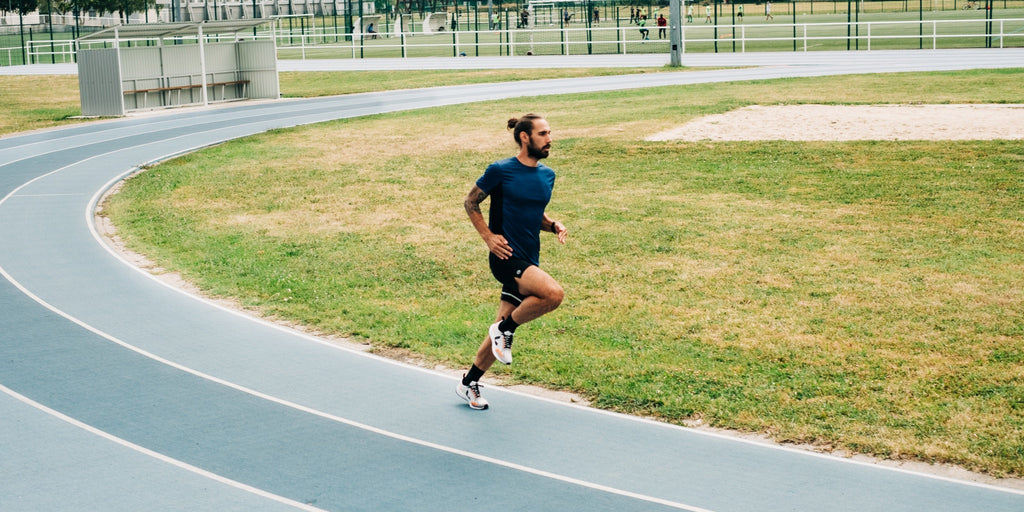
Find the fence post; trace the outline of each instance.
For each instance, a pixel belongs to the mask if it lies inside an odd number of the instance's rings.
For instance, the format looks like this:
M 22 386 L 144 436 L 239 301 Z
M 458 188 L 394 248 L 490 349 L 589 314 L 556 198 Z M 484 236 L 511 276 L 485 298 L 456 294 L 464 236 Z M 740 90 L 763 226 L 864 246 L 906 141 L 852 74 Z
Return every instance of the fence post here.
M 851 8 L 851 1 L 849 0 L 847 2 L 847 46 L 846 50 L 849 51 L 851 48 L 851 38 L 850 40 L 852 30 L 851 17 L 852 17 Z
M 792 11 L 793 33 L 793 51 L 796 52 L 797 50 L 797 27 L 796 6 L 796 2 L 797 1 L 793 0 L 790 5 Z M 805 41 L 805 49 L 806 47 L 806 39 Z
M 619 31 L 620 26 L 619 11 L 619 6 L 615 7 L 616 33 L 620 32 Z M 621 45 L 621 39 L 620 39 L 617 34 L 616 38 L 617 46 L 617 53 L 619 49 L 619 47 L 620 43 Z
M 509 45 L 508 50 L 508 55 L 512 57 L 514 49 L 514 44 L 513 33 L 509 18 L 509 12 L 507 9 L 504 13 L 504 17 L 505 29 L 507 33 L 506 37 Z
M 923 0 L 919 0 L 919 49 L 923 49 Z
M 669 20 L 670 38 L 670 66 L 675 67 L 679 67 L 682 65 L 681 60 L 681 56 L 683 49 L 681 33 L 682 17 L 680 0 L 670 0 L 670 15 Z M 734 43 L 734 50 L 735 52 L 735 40 Z

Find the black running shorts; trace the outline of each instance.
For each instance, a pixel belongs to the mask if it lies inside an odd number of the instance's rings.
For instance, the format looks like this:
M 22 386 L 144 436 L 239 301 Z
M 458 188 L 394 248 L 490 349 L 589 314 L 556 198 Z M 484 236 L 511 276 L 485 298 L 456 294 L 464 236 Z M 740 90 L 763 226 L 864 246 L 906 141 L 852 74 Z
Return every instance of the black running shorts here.
M 501 300 L 508 302 L 518 307 L 525 298 L 520 292 L 516 278 L 521 278 L 526 269 L 534 265 L 526 260 L 511 258 L 503 260 L 491 253 L 489 259 L 489 264 L 492 274 L 502 285 Z

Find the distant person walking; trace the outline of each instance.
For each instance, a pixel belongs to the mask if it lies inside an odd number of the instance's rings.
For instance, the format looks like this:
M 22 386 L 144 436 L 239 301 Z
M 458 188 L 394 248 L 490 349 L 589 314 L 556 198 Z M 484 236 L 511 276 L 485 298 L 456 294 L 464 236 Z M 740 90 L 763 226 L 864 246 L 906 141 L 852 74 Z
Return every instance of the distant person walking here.
M 502 285 L 496 322 L 489 327 L 487 337 L 478 348 L 474 362 L 457 386 L 456 392 L 474 409 L 487 409 L 490 403 L 481 396 L 479 380 L 495 361 L 511 365 L 513 340 L 518 327 L 556 309 L 563 301 L 564 291 L 560 284 L 539 266 L 540 231 L 549 231 L 555 234 L 559 242 L 565 244 L 568 230 L 562 223 L 552 219 L 545 211 L 550 200 L 555 180 L 555 172 L 539 161 L 548 156 L 552 141 L 550 125 L 543 117 L 527 113 L 524 117 L 508 119 L 507 127 L 511 129 L 519 148 L 517 155 L 490 164 L 468 193 L 463 204 L 471 222 L 489 249 L 489 264 L 492 274 Z M 479 205 L 490 196 L 489 222 L 485 220 Z
M 766 21 L 772 20 L 774 18 L 772 14 L 771 13 L 771 3 L 769 0 L 765 5 Z
M 657 22 L 659 38 L 664 39 L 666 33 L 667 21 L 663 14 L 659 14 L 659 16 L 656 21 Z

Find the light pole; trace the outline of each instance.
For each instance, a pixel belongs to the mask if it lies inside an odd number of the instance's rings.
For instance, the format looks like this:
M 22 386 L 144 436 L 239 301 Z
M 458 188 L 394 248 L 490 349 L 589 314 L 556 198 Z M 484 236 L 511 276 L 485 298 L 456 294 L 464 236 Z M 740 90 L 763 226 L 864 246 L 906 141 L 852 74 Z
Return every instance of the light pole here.
M 684 0 L 670 0 L 670 17 L 669 22 L 670 38 L 670 65 L 674 67 L 679 67 L 682 65 L 681 60 L 681 54 L 685 52 L 685 39 L 683 33 L 682 22 L 682 9 L 681 2 Z

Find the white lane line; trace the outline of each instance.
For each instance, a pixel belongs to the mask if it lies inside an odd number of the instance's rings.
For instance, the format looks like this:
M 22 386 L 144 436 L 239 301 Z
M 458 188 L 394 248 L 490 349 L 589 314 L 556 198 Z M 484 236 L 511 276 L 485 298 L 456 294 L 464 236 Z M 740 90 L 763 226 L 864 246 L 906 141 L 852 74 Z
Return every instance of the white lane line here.
M 682 431 L 688 434 L 707 437 L 815 458 L 843 464 L 902 474 L 993 491 L 1024 496 L 1024 489 L 1020 489 L 929 473 L 906 468 L 889 466 L 871 462 L 851 459 L 826 453 L 821 453 L 708 431 L 689 428 L 630 415 L 567 403 L 505 388 L 505 392 L 566 407 L 581 409 L 599 415 L 605 415 L 658 427 Z M 85 211 L 86 222 L 95 241 L 115 258 L 128 267 L 167 289 L 186 296 L 219 310 L 288 334 L 296 336 L 321 345 L 363 357 L 367 357 L 405 368 L 435 375 L 440 375 L 428 369 L 404 364 L 396 361 L 334 344 L 314 336 L 224 306 L 170 284 L 130 262 L 104 241 L 95 224 L 95 211 L 102 196 L 117 183 L 143 168 L 176 156 L 218 143 L 223 141 L 211 141 L 198 146 L 155 158 L 113 178 L 96 192 Z
M 105 143 L 159 131 L 193 127 L 195 123 L 185 124 L 189 121 L 197 121 L 201 123 L 214 122 L 235 121 L 231 128 L 250 123 L 251 118 L 264 118 L 277 114 L 282 116 L 304 117 L 315 113 L 349 107 L 346 103 L 353 95 L 343 95 L 338 97 L 314 98 L 318 102 L 307 105 L 305 110 L 286 110 L 289 104 L 298 103 L 302 100 L 282 99 L 265 109 L 243 110 L 226 112 L 224 117 L 210 118 L 202 112 L 191 113 L 172 113 L 184 115 L 171 118 L 161 117 L 143 125 L 133 125 L 123 126 L 116 124 L 117 120 L 106 122 L 99 122 L 107 138 L 90 140 L 97 136 L 97 132 L 83 133 L 61 138 L 60 141 L 72 141 L 73 145 L 53 148 L 54 140 L 48 140 L 29 142 L 3 149 L 5 151 L 20 150 L 24 151 L 39 145 L 45 150 L 21 156 L 9 161 L 0 161 L 0 168 L 34 158 Z M 132 131 L 143 127 L 148 130 L 143 133 Z M 55 128 L 50 131 L 57 132 L 65 128 Z M 86 142 L 75 142 L 80 139 Z M 376 93 L 360 93 L 366 95 Z
M 327 511 L 287 498 L 266 491 L 219 475 L 151 450 L 96 428 L 59 412 L 29 398 L 1 384 L 0 391 L 27 405 L 97 436 L 153 458 L 163 462 L 240 490 L 301 510 L 312 512 L 327 512 Z
M 48 194 L 17 194 L 10 197 L 78 197 L 83 196 L 86 194 L 78 193 L 52 193 Z
M 492 464 L 558 481 L 617 495 L 691 512 L 712 512 L 705 509 L 668 500 L 602 485 L 467 451 L 393 432 L 322 411 L 273 396 L 199 371 L 159 356 L 123 341 L 64 312 L 31 292 L 0 266 L 0 274 L 20 291 L 43 307 L 94 334 L 145 357 L 183 372 L 282 406 L 379 435 L 455 455 Z M 1 385 L 0 390 L 63 420 L 143 453 L 168 462 L 175 461 L 178 466 L 205 476 L 215 477 L 216 475 L 126 441 L 34 402 Z M 236 482 L 222 477 L 216 477 L 217 481 L 231 484 Z M 238 483 L 239 488 L 247 490 L 252 488 Z
M 672 508 L 694 512 L 713 512 L 705 509 L 651 496 L 640 494 L 558 474 L 400 434 L 331 414 L 254 390 L 199 371 L 151 353 L 117 338 L 63 311 L 36 295 L 19 282 L 0 264 L 0 275 L 24 294 L 47 309 L 90 332 L 143 356 L 181 371 L 261 399 L 342 424 L 401 441 L 543 477 L 608 493 L 666 506 Z M 104 154 L 91 157 L 39 176 L 16 188 L 0 201 L 0 206 L 20 191 L 34 182 L 79 164 L 114 153 L 167 141 L 155 141 L 129 148 L 123 148 Z M 99 240 L 93 221 L 95 203 L 105 190 L 134 170 L 132 169 L 111 181 L 93 197 L 86 209 L 88 224 L 93 236 Z M 206 141 L 201 145 L 160 157 L 156 161 L 214 144 L 221 141 Z M 97 429 L 82 424 L 92 432 L 101 432 Z M 141 452 L 149 454 L 153 452 L 142 447 Z M 136 446 L 131 443 L 121 440 L 125 446 Z M 100 242 L 108 251 L 112 252 L 108 245 Z M 181 462 L 181 467 L 192 467 L 186 463 Z M 104 435 L 112 439 L 120 439 L 108 434 Z M 68 418 L 78 425 L 78 421 Z
M 103 195 L 117 183 L 145 167 L 220 142 L 214 141 L 189 149 L 158 157 L 125 172 L 113 178 L 96 192 L 85 210 L 85 220 L 95 241 L 110 254 L 129 268 L 171 291 L 181 294 L 216 309 L 279 331 L 287 333 L 327 347 L 363 357 L 367 357 L 405 368 L 434 375 L 439 373 L 418 366 L 414 366 L 334 344 L 312 335 L 291 329 L 273 322 L 225 306 L 170 284 L 134 264 L 125 258 L 104 241 L 95 224 L 95 212 Z M 791 447 L 767 443 L 709 431 L 693 429 L 630 415 L 568 403 L 504 388 L 505 392 L 566 407 L 581 409 L 593 413 L 684 432 L 691 434 L 790 453 L 839 463 L 925 478 L 932 480 L 1024 496 L 1024 490 L 917 471 L 912 469 L 889 466 Z
M 786 446 L 709 431 L 693 429 L 640 417 L 569 403 L 510 389 L 501 389 L 504 392 L 565 407 L 580 409 L 598 415 L 603 415 L 701 436 L 804 456 L 844 464 L 903 474 L 972 487 L 1024 496 L 1024 490 L 927 473 L 905 468 L 889 466 Z M 381 357 L 373 354 L 341 346 L 309 334 L 225 306 L 166 282 L 125 258 L 106 242 L 95 224 L 95 212 L 102 197 L 114 185 L 142 168 L 173 156 L 169 155 L 132 169 L 111 180 L 96 192 L 85 211 L 86 222 L 95 241 L 116 259 L 129 268 L 168 290 L 181 294 L 215 309 L 311 342 L 358 356 L 365 357 L 404 368 L 437 376 L 448 377 L 432 370 Z
M 887 470 L 911 474 L 918 476 L 921 476 L 933 478 L 941 480 L 945 480 L 956 483 L 983 487 L 995 490 L 999 490 L 999 492 L 1007 492 L 1015 494 L 1024 494 L 1024 493 L 1017 492 L 1017 490 L 996 486 L 985 484 L 981 484 L 973 482 L 962 480 L 943 477 L 939 477 L 932 475 L 925 474 L 908 470 L 896 468 L 881 467 L 876 465 L 869 464 L 856 461 L 840 461 L 843 462 L 850 462 L 859 465 L 869 466 L 874 468 Z M 764 446 L 766 445 L 764 444 L 752 441 L 748 441 L 741 439 L 737 439 L 727 436 L 711 433 L 686 429 L 689 432 L 704 435 L 709 435 L 717 437 L 720 437 L 734 441 L 747 442 Z M 837 460 L 837 459 L 829 457 L 822 455 L 793 450 L 783 446 L 769 446 L 771 447 L 775 447 L 775 449 L 794 452 L 798 452 L 802 454 L 807 455 L 825 458 L 832 460 Z M 90 229 L 93 229 L 90 211 L 86 214 L 89 215 L 89 221 Z M 647 420 L 630 417 L 625 417 L 631 419 L 643 422 L 648 422 Z M 702 510 L 692 507 L 682 506 L 686 510 Z M 328 344 L 322 340 L 316 340 L 310 337 L 306 337 L 321 343 Z M 153 279 L 159 283 L 164 284 L 151 275 L 152 280 Z M 656 422 L 649 422 L 649 423 L 666 426 L 657 422 Z M 3 203 L 8 198 L 4 198 L 4 200 L 0 200 L 0 203 Z M 198 299 L 210 303 L 201 298 L 193 296 Z M 125 263 L 134 268 L 134 266 L 127 262 Z M 147 272 L 145 272 L 140 269 L 137 269 L 141 272 L 147 274 Z M 260 319 L 250 317 L 250 319 L 256 319 L 257 322 Z M 605 413 L 600 411 L 593 411 L 596 413 Z M 174 288 L 165 284 L 163 285 L 173 289 Z M 18 286 L 18 288 L 23 290 L 25 292 L 24 288 Z M 186 293 L 179 290 L 179 292 L 189 295 Z M 264 322 L 262 323 L 273 326 L 268 323 Z M 411 442 L 417 442 L 414 438 Z M 459 453 L 459 451 L 455 451 L 452 453 Z M 134 347 L 129 347 L 127 348 L 134 349 Z M 172 368 L 176 365 L 171 364 Z M 97 235 L 94 231 L 94 237 Z M 501 463 L 501 461 L 497 461 L 496 463 Z M 228 137 L 231 138 L 239 138 L 237 137 Z M 180 152 L 177 154 L 184 153 L 186 152 Z M 0 268 L 0 272 L 4 269 Z M 468 454 L 468 456 L 472 456 L 472 454 Z M 105 244 L 100 244 L 105 247 Z M 3 272 L 5 275 L 6 273 L 4 270 Z M 359 353 L 357 352 L 351 351 L 354 353 Z M 485 458 L 480 460 L 487 460 Z M 565 481 L 572 481 L 570 479 Z M 84 162 L 88 159 L 81 161 Z M 202 145 L 208 145 L 207 143 Z M 526 468 L 527 471 L 530 468 Z M 259 396 L 258 392 L 256 395 Z M 208 143 L 213 143 L 212 141 Z M 111 250 L 108 248 L 109 252 Z M 334 346 L 333 344 L 329 346 Z M 335 348 L 340 348 L 339 346 Z M 513 467 L 512 465 L 508 467 Z M 284 329 L 279 327 L 280 329 Z M 124 150 L 124 148 L 121 149 Z

